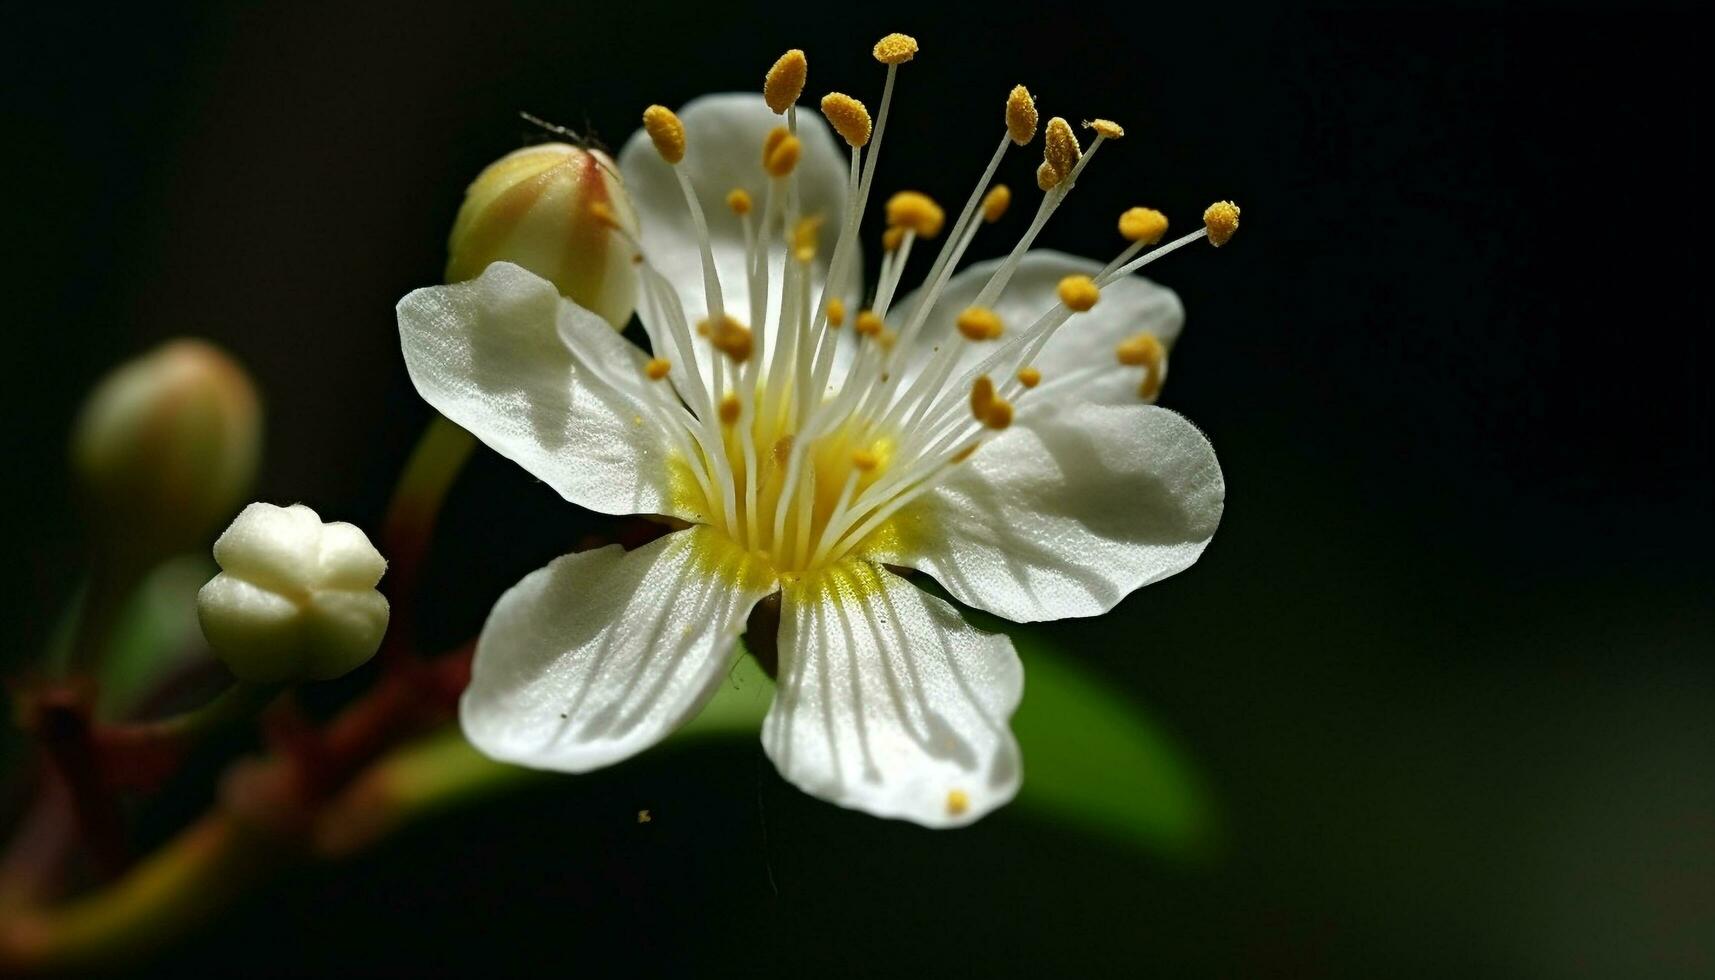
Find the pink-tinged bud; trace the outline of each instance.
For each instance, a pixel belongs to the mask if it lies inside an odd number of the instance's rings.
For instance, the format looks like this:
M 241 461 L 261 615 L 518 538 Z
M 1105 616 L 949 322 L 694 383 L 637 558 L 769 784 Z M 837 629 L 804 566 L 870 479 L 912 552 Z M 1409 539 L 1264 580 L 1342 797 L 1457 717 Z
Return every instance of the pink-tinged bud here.
M 474 279 L 493 261 L 510 261 L 554 283 L 561 294 L 599 315 L 622 330 L 634 310 L 637 279 L 632 242 L 637 238 L 636 217 L 614 162 L 604 153 L 561 143 L 549 143 L 516 150 L 485 168 L 467 190 L 449 239 L 448 283 Z
M 72 433 L 71 462 L 102 545 L 133 559 L 152 559 L 206 545 L 207 536 L 240 506 L 256 475 L 261 443 L 261 410 L 254 384 L 236 360 L 207 342 L 186 339 L 173 341 L 114 370 L 95 387 L 83 408 Z

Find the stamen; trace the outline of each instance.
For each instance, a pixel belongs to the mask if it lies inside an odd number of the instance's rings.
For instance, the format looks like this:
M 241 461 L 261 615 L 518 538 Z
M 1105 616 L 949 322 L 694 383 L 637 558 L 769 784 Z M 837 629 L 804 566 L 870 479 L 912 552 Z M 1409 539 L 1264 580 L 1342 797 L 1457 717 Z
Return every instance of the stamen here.
M 1056 116 L 1049 120 L 1045 132 L 1044 160 L 1054 171 L 1062 181 L 1071 174 L 1082 154 L 1082 149 L 1069 123 L 1062 117 Z
M 1020 146 L 1026 145 L 1034 138 L 1038 123 L 1038 115 L 1031 93 L 1021 84 L 1015 86 L 1009 94 L 1006 109 L 1006 123 L 1009 137 L 1016 144 Z
M 718 412 L 721 422 L 728 426 L 732 426 L 739 420 L 742 410 L 740 399 L 736 393 L 728 393 L 720 400 Z
M 1119 231 L 1127 240 L 1145 245 L 1153 245 L 1161 239 L 1168 227 L 1168 219 L 1161 212 L 1148 208 L 1134 207 L 1123 212 L 1118 221 Z
M 1053 190 L 1059 183 L 1061 178 L 1059 173 L 1045 160 L 1038 167 L 1036 173 L 1037 186 L 1045 193 Z
M 882 241 L 883 250 L 890 253 L 895 251 L 899 248 L 908 229 L 901 226 L 893 226 L 886 229 L 883 234 Z
M 993 405 L 996 397 L 994 384 L 988 375 L 981 375 L 973 382 L 970 395 L 970 405 L 973 416 L 980 421 L 985 419 Z
M 933 239 L 941 232 L 945 218 L 944 211 L 934 200 L 922 193 L 913 191 L 903 191 L 892 195 L 885 207 L 886 219 L 889 226 L 908 228 L 924 239 Z
M 836 297 L 830 301 L 827 310 L 827 320 L 830 326 L 837 330 L 842 326 L 845 318 L 845 306 L 844 301 Z
M 865 473 L 874 471 L 880 463 L 879 458 L 876 453 L 868 449 L 861 449 L 853 452 L 851 459 L 852 465 L 858 470 Z
M 1116 140 L 1125 136 L 1125 129 L 1112 120 L 1098 118 L 1093 120 L 1086 120 L 1081 124 L 1084 128 L 1093 129 L 1097 135 L 1106 139 Z
M 918 42 L 912 37 L 899 33 L 890 33 L 877 42 L 873 49 L 873 55 L 877 61 L 891 66 L 895 66 L 912 60 L 919 49 Z
M 1238 228 L 1240 211 L 1237 205 L 1229 201 L 1219 201 L 1209 206 L 1204 213 L 1205 226 L 1211 245 L 1218 247 L 1224 245 L 1230 240 Z
M 1026 366 L 1019 369 L 1016 375 L 1018 381 L 1025 389 L 1033 389 L 1040 383 L 1042 376 L 1040 370 L 1033 366 Z
M 749 193 L 741 188 L 734 188 L 727 195 L 726 202 L 730 210 L 735 214 L 741 216 L 747 215 L 752 210 L 753 202 Z
M 791 174 L 799 161 L 802 150 L 802 143 L 796 136 L 788 135 L 775 142 L 772 147 L 765 151 L 764 167 L 770 176 L 778 178 L 785 177 Z
M 686 147 L 685 131 L 682 123 L 674 112 L 664 106 L 657 104 L 648 107 L 643 114 L 642 120 L 646 133 L 661 156 L 668 164 L 677 164 L 682 160 Z
M 867 309 L 860 312 L 857 318 L 855 328 L 858 334 L 864 336 L 874 336 L 880 333 L 884 325 L 882 318 L 872 311 Z
M 996 184 L 983 198 L 980 206 L 984 222 L 992 224 L 999 221 L 1003 217 L 1010 205 L 1012 196 L 1009 187 L 1004 184 Z
M 1120 364 L 1130 366 L 1146 366 L 1160 361 L 1164 353 L 1161 343 L 1154 335 L 1147 333 L 1139 333 L 1118 343 L 1115 349 L 1115 357 Z
M 730 316 L 723 316 L 717 321 L 705 321 L 699 325 L 699 331 L 707 330 L 711 345 L 737 363 L 743 363 L 750 358 L 754 345 L 754 339 L 751 331 L 746 327 Z
M 806 264 L 814 260 L 817 253 L 820 230 L 823 220 L 819 214 L 799 219 L 793 229 L 792 234 L 793 255 L 798 262 Z
M 1001 319 L 993 310 L 982 307 L 967 307 L 956 316 L 955 325 L 960 333 L 970 341 L 982 341 L 998 339 L 1002 335 L 1004 328 Z
M 871 118 L 867 109 L 859 100 L 838 92 L 831 92 L 821 99 L 821 111 L 835 131 L 854 149 L 866 146 L 873 133 Z
M 807 64 L 805 53 L 799 49 L 790 49 L 777 60 L 766 75 L 763 89 L 766 105 L 777 114 L 783 114 L 797 102 L 801 95 L 807 79 Z
M 990 429 L 1003 430 L 1009 427 L 1013 420 L 1014 414 L 1014 409 L 1011 403 L 997 395 L 989 405 L 982 418 L 983 424 Z
M 953 816 L 960 816 L 967 811 L 969 804 L 968 794 L 964 790 L 954 789 L 948 792 L 946 803 L 948 813 Z
M 1092 308 L 1099 300 L 1100 290 L 1089 276 L 1073 275 L 1062 278 L 1057 287 L 1057 292 L 1062 303 L 1074 312 L 1085 312 Z
M 645 364 L 644 371 L 646 377 L 653 381 L 659 381 L 667 377 L 671 369 L 671 362 L 664 358 L 656 357 L 651 359 Z

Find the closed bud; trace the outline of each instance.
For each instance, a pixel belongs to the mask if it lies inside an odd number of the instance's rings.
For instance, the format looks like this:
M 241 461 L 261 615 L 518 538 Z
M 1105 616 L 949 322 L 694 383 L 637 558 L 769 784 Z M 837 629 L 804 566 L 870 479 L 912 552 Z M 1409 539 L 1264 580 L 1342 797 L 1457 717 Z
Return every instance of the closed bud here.
M 315 511 L 301 504 L 284 507 L 255 502 L 246 508 L 214 545 L 214 555 L 222 571 L 200 589 L 197 598 L 199 621 L 212 650 L 240 680 L 263 683 L 336 678 L 365 663 L 377 650 L 388 623 L 390 605 L 376 589 L 387 563 L 359 528 L 344 522 L 323 523 Z
M 123 365 L 101 380 L 87 399 L 71 435 L 71 463 L 101 545 L 115 557 L 144 563 L 195 547 L 239 506 L 256 476 L 261 443 L 261 411 L 254 383 L 234 359 L 213 345 L 197 340 L 176 340 Z
M 617 329 L 623 329 L 634 309 L 637 277 L 631 240 L 636 238 L 637 221 L 614 162 L 605 154 L 562 143 L 550 143 L 518 149 L 485 168 L 467 190 L 450 237 L 446 278 L 450 283 L 474 279 L 493 261 L 510 261 L 554 283 L 560 294 L 599 314 Z

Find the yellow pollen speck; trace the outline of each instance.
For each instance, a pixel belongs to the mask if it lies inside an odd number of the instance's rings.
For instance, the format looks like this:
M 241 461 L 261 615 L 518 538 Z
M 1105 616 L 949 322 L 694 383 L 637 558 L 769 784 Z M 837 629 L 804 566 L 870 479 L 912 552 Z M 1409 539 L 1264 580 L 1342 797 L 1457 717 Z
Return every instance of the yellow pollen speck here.
M 663 358 L 656 357 L 651 359 L 645 364 L 644 371 L 645 375 L 651 380 L 660 381 L 669 374 L 671 367 L 670 362 Z
M 1218 247 L 1227 243 L 1238 229 L 1240 212 L 1237 205 L 1229 201 L 1218 201 L 1207 208 L 1204 214 L 1204 219 L 1208 237 L 1212 245 Z
M 640 824 L 644 824 L 652 821 L 652 816 L 649 809 L 642 809 L 637 812 L 636 820 Z
M 1085 120 L 1082 124 L 1084 128 L 1092 129 L 1100 136 L 1106 139 L 1115 140 L 1122 138 L 1125 134 L 1125 130 L 1117 123 L 1111 120 L 1098 118 L 1093 120 Z
M 1073 275 L 1062 278 L 1058 284 L 1057 291 L 1061 302 L 1075 312 L 1086 312 L 1098 302 L 1100 291 L 1090 276 L 1080 275 Z
M 851 459 L 853 467 L 862 472 L 870 472 L 876 469 L 880 461 L 876 453 L 868 449 L 861 449 L 853 452 Z
M 933 239 L 939 234 L 944 222 L 944 211 L 935 201 L 926 195 L 915 191 L 903 191 L 893 195 L 888 201 L 885 208 L 887 224 L 911 229 L 921 239 Z
M 729 393 L 722 398 L 719 404 L 718 411 L 719 417 L 723 424 L 730 426 L 736 423 L 740 416 L 742 409 L 740 401 L 737 395 L 733 393 Z
M 708 335 L 713 346 L 736 362 L 742 363 L 750 358 L 754 343 L 752 332 L 740 322 L 728 315 L 716 322 L 705 321 L 699 324 L 698 331 Z
M 1040 190 L 1046 192 L 1051 190 L 1058 185 L 1060 179 L 1059 175 L 1048 162 L 1044 161 L 1039 166 L 1036 173 L 1037 184 Z
M 913 37 L 899 33 L 890 33 L 875 44 L 872 54 L 877 61 L 890 65 L 897 65 L 911 60 L 919 50 L 918 43 Z
M 658 104 L 649 106 L 643 113 L 643 124 L 646 132 L 658 152 L 667 163 L 676 165 L 683 158 L 686 148 L 686 138 L 683 124 L 672 110 Z
M 823 97 L 820 104 L 822 112 L 830 124 L 849 145 L 855 148 L 865 146 L 871 138 L 872 126 L 870 114 L 862 102 L 843 93 L 831 92 Z
M 963 310 L 956 317 L 955 324 L 959 332 L 968 340 L 981 341 L 997 339 L 1003 332 L 1003 324 L 999 316 L 991 309 L 973 306 Z
M 623 230 L 619 221 L 609 204 L 603 201 L 592 201 L 588 207 L 588 212 L 592 219 L 602 226 L 610 230 Z
M 834 298 L 828 303 L 827 314 L 828 323 L 835 329 L 839 329 L 843 324 L 845 317 L 845 305 L 842 299 Z
M 980 446 L 980 443 L 975 443 L 962 450 L 951 458 L 952 463 L 956 464 L 964 462 L 970 458 Z
M 1014 411 L 1012 404 L 1006 400 L 996 396 L 982 417 L 983 424 L 989 428 L 997 430 L 1003 430 L 1009 427 L 1013 421 Z
M 1067 177 L 1082 155 L 1082 151 L 1075 134 L 1070 125 L 1063 117 L 1056 117 L 1051 118 L 1045 130 L 1044 159 L 1055 172 L 1060 179 Z
M 1026 366 L 1019 369 L 1016 376 L 1018 381 L 1027 389 L 1033 389 L 1040 383 L 1042 375 L 1039 369 L 1033 366 Z
M 1033 139 L 1038 125 L 1038 114 L 1031 93 L 1022 85 L 1016 85 L 1008 95 L 1005 117 L 1009 137 L 1017 145 L 1025 145 Z
M 949 814 L 955 816 L 961 815 L 967 811 L 969 806 L 968 794 L 964 790 L 955 789 L 949 791 L 947 795 L 947 809 Z
M 765 155 L 764 166 L 770 176 L 779 178 L 790 175 L 798 163 L 802 150 L 802 143 L 796 136 L 789 135 L 778 141 Z
M 857 333 L 864 336 L 874 336 L 880 333 L 884 326 L 882 318 L 872 311 L 867 309 L 860 312 L 856 321 L 855 328 Z
M 792 237 L 794 256 L 800 263 L 809 263 L 814 259 L 817 253 L 820 229 L 823 222 L 822 216 L 818 214 L 805 217 L 799 220 L 794 227 Z
M 970 398 L 970 404 L 974 418 L 980 420 L 985 420 L 996 399 L 994 383 L 987 375 L 981 375 L 973 383 Z
M 726 201 L 729 208 L 733 213 L 741 216 L 747 214 L 752 210 L 753 204 L 751 197 L 748 192 L 741 188 L 735 188 L 727 194 Z
M 807 79 L 807 62 L 804 52 L 799 49 L 790 49 L 781 56 L 769 70 L 765 78 L 763 91 L 766 104 L 775 114 L 783 114 L 796 103 L 801 95 Z
M 882 240 L 883 251 L 892 252 L 900 247 L 907 229 L 898 225 L 885 229 Z
M 990 223 L 997 222 L 1007 211 L 1011 202 L 1011 192 L 1008 186 L 1004 184 L 996 184 L 987 193 L 982 200 L 981 205 L 982 215 L 985 222 Z
M 1147 245 L 1156 243 L 1161 239 L 1168 227 L 1168 219 L 1159 211 L 1142 207 L 1132 207 L 1122 213 L 1118 221 L 1118 228 L 1123 237 L 1132 242 L 1140 242 Z
M 1115 356 L 1120 364 L 1130 366 L 1143 366 L 1159 363 L 1165 352 L 1160 342 L 1154 335 L 1147 333 L 1139 333 L 1120 342 L 1115 349 Z

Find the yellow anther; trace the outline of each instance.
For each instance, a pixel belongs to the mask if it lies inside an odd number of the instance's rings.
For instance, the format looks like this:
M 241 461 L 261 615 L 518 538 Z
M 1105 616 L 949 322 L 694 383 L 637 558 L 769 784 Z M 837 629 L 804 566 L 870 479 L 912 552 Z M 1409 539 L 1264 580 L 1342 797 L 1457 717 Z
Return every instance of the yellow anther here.
M 775 114 L 783 114 L 797 102 L 801 95 L 807 79 L 807 64 L 804 52 L 799 49 L 790 49 L 781 56 L 769 70 L 765 78 L 763 91 L 766 104 Z
M 870 114 L 861 101 L 839 92 L 831 92 L 823 97 L 820 104 L 822 112 L 830 124 L 849 145 L 855 148 L 865 146 L 871 138 L 872 126 Z
M 1014 412 L 1012 404 L 1006 400 L 996 396 L 982 417 L 983 424 L 990 429 L 1003 430 L 1009 427 L 1013 420 Z
M 656 357 L 651 359 L 645 364 L 644 373 L 650 380 L 657 381 L 667 377 L 671 369 L 671 365 L 669 361 L 663 358 Z
M 677 164 L 683 158 L 686 147 L 686 136 L 682 122 L 672 110 L 658 104 L 649 106 L 643 113 L 642 121 L 646 132 L 661 157 L 670 164 Z
M 765 153 L 764 168 L 773 178 L 785 177 L 791 174 L 800 158 L 802 150 L 802 143 L 796 136 L 788 135 L 783 139 L 779 140 Z
M 865 336 L 874 336 L 879 334 L 884 326 L 883 319 L 871 310 L 866 309 L 859 313 L 856 321 L 855 328 L 858 334 Z
M 1118 227 L 1122 236 L 1131 242 L 1140 242 L 1147 245 L 1156 243 L 1162 238 L 1168 227 L 1168 220 L 1165 215 L 1156 210 L 1142 207 L 1132 207 L 1122 213 L 1118 221 Z
M 811 262 L 817 255 L 820 231 L 824 218 L 818 214 L 802 218 L 795 224 L 792 234 L 793 253 L 796 260 L 802 263 Z
M 737 422 L 742 412 L 741 402 L 735 393 L 728 393 L 721 400 L 718 407 L 719 418 L 723 424 L 730 426 Z
M 995 387 L 988 375 L 981 375 L 973 383 L 970 396 L 970 406 L 974 417 L 980 421 L 985 419 L 996 400 Z
M 1084 128 L 1092 129 L 1100 136 L 1106 139 L 1115 140 L 1124 137 L 1125 131 L 1122 126 L 1111 120 L 1098 118 L 1093 120 L 1084 120 L 1082 124 Z
M 916 233 L 920 239 L 933 239 L 938 235 L 944 223 L 944 211 L 935 201 L 926 195 L 915 191 L 903 191 L 893 195 L 885 206 L 887 225 L 908 228 Z
M 955 789 L 949 791 L 947 795 L 947 809 L 950 815 L 956 816 L 961 815 L 967 811 L 969 806 L 969 799 L 966 791 Z
M 741 188 L 735 188 L 727 194 L 726 201 L 729 208 L 734 214 L 742 216 L 747 214 L 752 210 L 753 204 L 752 199 L 748 192 Z
M 791 130 L 784 125 L 772 127 L 765 136 L 763 144 L 761 158 L 765 167 L 768 159 L 782 142 L 792 136 Z
M 879 40 L 873 48 L 873 55 L 877 61 L 890 65 L 897 65 L 912 60 L 918 50 L 918 42 L 912 37 L 898 33 L 891 33 Z
M 852 453 L 851 461 L 855 469 L 867 473 L 875 470 L 879 464 L 880 460 L 876 453 L 868 449 L 860 449 Z
M 993 340 L 1001 336 L 1004 328 L 1001 319 L 992 309 L 972 306 L 966 308 L 957 315 L 955 324 L 959 332 L 968 340 L 977 341 Z
M 952 457 L 950 461 L 955 464 L 961 463 L 969 459 L 979 447 L 981 443 L 975 443 L 963 449 Z
M 1075 312 L 1084 312 L 1092 308 L 1098 301 L 1100 292 L 1094 281 L 1087 275 L 1071 275 L 1061 279 L 1057 287 L 1058 294 L 1062 303 Z
M 1033 366 L 1026 366 L 1019 369 L 1016 376 L 1018 381 L 1027 389 L 1033 389 L 1040 383 L 1042 376 L 1040 370 Z
M 1148 368 L 1139 388 L 1139 396 L 1149 402 L 1158 396 L 1162 386 L 1163 376 L 1159 365 L 1155 365 Z
M 1039 189 L 1045 192 L 1053 190 L 1058 184 L 1060 180 L 1060 176 L 1048 162 L 1044 161 L 1039 166 L 1036 172 L 1036 178 Z
M 604 201 L 592 201 L 588 207 L 589 216 L 600 225 L 610 230 L 623 231 L 623 227 L 610 205 Z
M 827 317 L 829 325 L 835 329 L 839 329 L 843 324 L 846 311 L 844 301 L 838 298 L 832 298 L 829 303 L 827 309 Z
M 1034 138 L 1038 123 L 1038 114 L 1031 93 L 1022 85 L 1016 85 L 1008 95 L 1005 117 L 1009 137 L 1017 145 L 1025 145 Z
M 883 350 L 890 351 L 893 349 L 898 339 L 898 334 L 892 330 L 884 327 L 875 337 L 875 341 Z M 881 376 L 883 381 L 887 380 L 887 376 L 885 373 Z
M 1207 208 L 1204 214 L 1204 219 L 1208 237 L 1212 245 L 1218 247 L 1227 243 L 1236 231 L 1239 224 L 1240 210 L 1237 205 L 1229 201 L 1218 201 Z
M 1115 349 L 1115 356 L 1120 364 L 1130 366 L 1141 366 L 1158 365 L 1164 357 L 1165 351 L 1158 338 L 1148 333 L 1139 333 L 1118 343 Z
M 788 462 L 795 441 L 794 434 L 788 433 L 781 436 L 775 443 L 772 449 L 772 455 L 776 465 L 783 466 Z
M 742 363 L 750 357 L 754 344 L 752 332 L 744 325 L 729 315 L 725 315 L 717 322 L 704 321 L 698 326 L 699 333 L 705 333 L 714 347 L 736 362 Z
M 988 223 L 994 223 L 1004 216 L 1010 205 L 1012 196 L 1009 187 L 1004 184 L 996 184 L 987 193 L 982 200 L 981 205 L 983 220 Z
M 1044 160 L 1051 166 L 1060 179 L 1067 177 L 1082 155 L 1082 151 L 1076 136 L 1069 123 L 1062 117 L 1055 116 L 1049 121 L 1045 130 Z
M 886 228 L 882 237 L 882 246 L 885 252 L 895 252 L 902 243 L 907 229 L 897 226 Z

